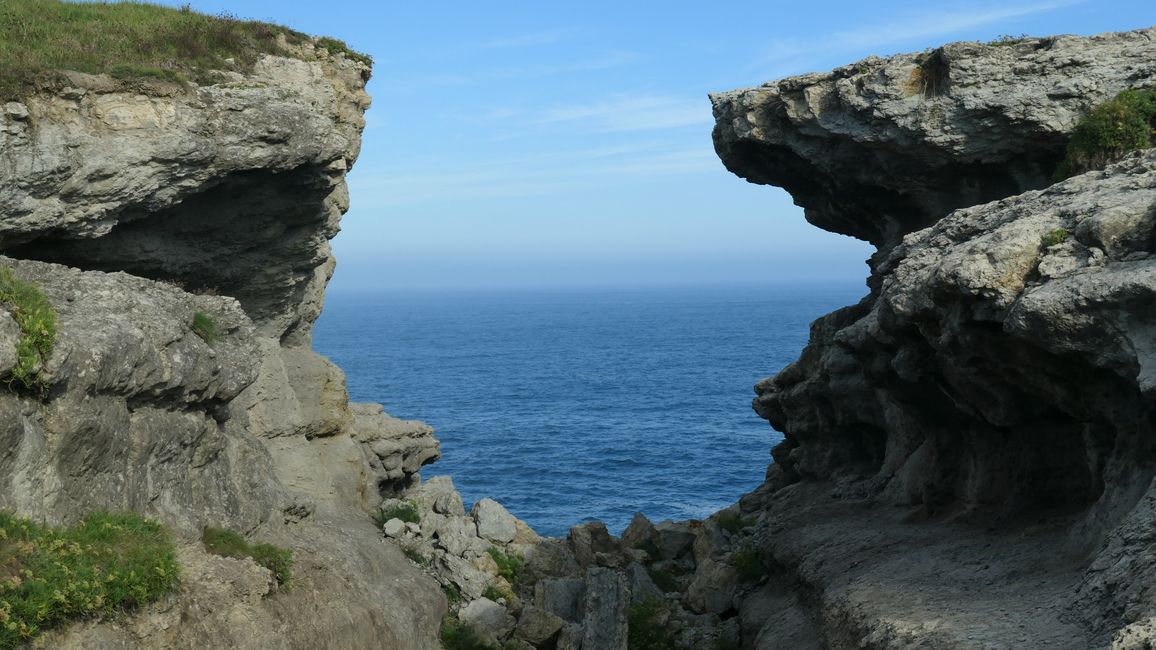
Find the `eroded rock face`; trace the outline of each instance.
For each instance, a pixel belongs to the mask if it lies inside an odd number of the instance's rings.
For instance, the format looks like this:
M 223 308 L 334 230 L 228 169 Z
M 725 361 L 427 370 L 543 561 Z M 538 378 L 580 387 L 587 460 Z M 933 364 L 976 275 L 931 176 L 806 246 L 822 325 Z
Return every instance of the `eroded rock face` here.
M 761 520 L 758 553 L 775 574 L 763 589 L 738 603 L 744 640 L 761 647 L 961 647 L 1013 645 L 1066 648 L 1131 647 L 1151 642 L 1149 622 L 1156 609 L 1145 588 L 1156 575 L 1156 561 L 1142 540 L 1151 527 L 1156 425 L 1156 336 L 1156 152 L 1140 152 L 1111 167 L 1049 185 L 1050 173 L 1074 124 L 1090 106 L 1128 88 L 1156 82 L 1153 29 L 1087 38 L 1032 39 L 1002 47 L 954 43 L 926 55 L 873 59 L 831 72 L 716 96 L 716 146 L 729 168 L 750 180 L 784 185 L 818 226 L 870 240 L 878 246 L 867 298 L 814 322 L 810 342 L 798 361 L 756 387 L 755 410 L 785 434 L 763 487 L 742 501 L 744 512 Z
M 417 469 L 439 455 L 430 427 L 386 416 L 379 405 L 350 404 L 342 370 L 309 349 L 309 331 L 333 266 L 327 243 L 347 205 L 344 174 L 358 154 L 368 70 L 357 62 L 317 54 L 302 60 L 266 57 L 249 76 L 232 75 L 213 86 L 131 88 L 105 77 L 65 74 L 69 83 L 5 106 L 0 118 L 0 237 L 1 264 L 40 287 L 58 314 L 58 338 L 46 366 L 44 395 L 0 385 L 0 508 L 51 523 L 72 523 L 94 510 L 133 510 L 168 525 L 181 547 L 182 581 L 178 592 L 130 617 L 63 628 L 45 640 L 46 648 L 194 648 L 434 648 L 446 601 L 436 584 L 382 539 L 370 516 L 383 499 L 416 482 Z M 278 589 L 266 569 L 206 555 L 198 540 L 205 526 L 229 527 L 252 539 L 284 546 L 294 553 L 293 589 Z M 19 333 L 7 308 L 0 305 L 0 368 L 8 375 Z M 215 322 L 216 335 L 203 338 L 191 328 L 196 313 Z
M 716 151 L 729 170 L 753 182 L 784 187 L 805 210 L 807 220 L 821 228 L 863 239 L 883 248 L 896 244 L 904 234 L 931 225 L 952 210 L 991 201 L 1048 185 L 1074 125 L 1091 107 L 1126 89 L 1156 83 L 1156 31 L 1152 29 L 1084 38 L 1069 36 L 1026 39 L 1011 45 L 991 46 L 974 43 L 953 43 L 928 53 L 867 59 L 826 73 L 806 75 L 711 96 L 717 125 L 713 134 Z
M 369 68 L 341 57 L 309 61 L 267 56 L 247 75 L 233 73 L 221 83 L 188 89 L 159 84 L 146 94 L 106 77 L 67 73 L 69 83 L 52 93 L 34 94 L 0 117 L 0 146 L 6 153 L 0 165 L 0 251 L 15 257 L 40 259 L 92 270 L 121 271 L 236 297 L 264 335 L 304 342 L 320 310 L 322 292 L 334 266 L 328 244 L 349 204 L 344 175 L 358 155 L 368 96 L 364 90 Z

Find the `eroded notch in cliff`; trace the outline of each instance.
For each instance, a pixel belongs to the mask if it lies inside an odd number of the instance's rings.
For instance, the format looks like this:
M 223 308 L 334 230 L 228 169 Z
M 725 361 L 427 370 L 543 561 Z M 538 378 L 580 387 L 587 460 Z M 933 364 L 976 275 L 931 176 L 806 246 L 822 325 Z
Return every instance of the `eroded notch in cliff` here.
M 301 316 L 302 305 L 310 303 L 309 292 L 319 292 L 330 271 L 328 239 L 336 233 L 342 199 L 343 187 L 321 168 L 307 165 L 282 174 L 263 170 L 239 171 L 208 185 L 174 205 L 154 212 L 131 206 L 110 217 L 118 223 L 109 233 L 95 239 L 75 239 L 61 233 L 48 233 L 4 251 L 9 256 L 59 263 L 87 270 L 116 271 L 176 284 L 191 292 L 206 292 L 235 297 L 262 331 L 269 336 L 290 337 L 300 329 L 307 329 L 311 315 Z

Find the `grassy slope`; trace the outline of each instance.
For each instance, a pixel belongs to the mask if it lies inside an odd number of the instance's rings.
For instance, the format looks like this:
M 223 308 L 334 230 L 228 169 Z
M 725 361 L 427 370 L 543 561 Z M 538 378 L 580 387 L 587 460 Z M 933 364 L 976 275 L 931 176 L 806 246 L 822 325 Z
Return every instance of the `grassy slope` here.
M 186 10 L 134 2 L 68 2 L 61 0 L 0 0 L 0 99 L 16 98 L 53 70 L 72 70 L 90 73 L 109 73 L 122 78 L 156 78 L 178 81 L 200 78 L 205 71 L 216 69 L 244 69 L 266 53 L 291 55 L 280 43 L 297 44 L 313 40 L 306 35 L 274 24 L 240 20 L 227 15 L 210 16 Z M 351 51 L 337 39 L 323 38 L 314 43 L 319 47 L 370 63 L 369 58 Z

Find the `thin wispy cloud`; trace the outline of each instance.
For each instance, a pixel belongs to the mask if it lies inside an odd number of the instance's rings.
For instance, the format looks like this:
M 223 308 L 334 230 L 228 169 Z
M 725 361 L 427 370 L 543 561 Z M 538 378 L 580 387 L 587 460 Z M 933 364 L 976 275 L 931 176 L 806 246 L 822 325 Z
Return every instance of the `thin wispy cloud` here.
M 706 98 L 693 98 L 657 95 L 639 95 L 635 96 L 621 96 L 598 102 L 555 107 L 546 111 L 544 115 L 537 120 L 538 124 L 572 123 L 589 132 L 616 132 L 666 129 L 706 124 L 713 122 Z
M 896 17 L 892 20 L 834 33 L 824 38 L 802 41 L 794 39 L 777 39 L 765 50 L 751 69 L 770 70 L 774 73 L 768 76 L 777 77 L 799 73 L 812 64 L 817 56 L 837 54 L 864 54 L 868 51 L 918 41 L 959 34 L 977 28 L 1031 15 L 1046 13 L 1085 3 L 1089 0 L 1050 0 L 1043 2 L 963 10 L 943 10 Z

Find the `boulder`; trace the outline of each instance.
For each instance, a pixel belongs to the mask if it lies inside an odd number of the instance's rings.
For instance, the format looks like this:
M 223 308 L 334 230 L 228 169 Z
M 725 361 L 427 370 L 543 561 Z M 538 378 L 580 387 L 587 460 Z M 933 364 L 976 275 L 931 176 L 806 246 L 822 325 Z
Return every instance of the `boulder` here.
M 545 643 L 557 634 L 566 622 L 562 618 L 548 611 L 531 606 L 527 606 L 523 610 L 518 620 L 514 634 L 515 638 L 523 640 L 536 646 Z
M 584 568 L 595 565 L 604 566 L 621 566 L 623 562 L 618 543 L 608 532 L 604 523 L 597 521 L 584 523 L 573 527 L 569 530 L 568 541 L 571 549 L 579 565 Z
M 515 627 L 516 621 L 506 610 L 503 606 L 487 598 L 483 597 L 470 602 L 458 612 L 459 619 L 477 632 L 484 638 L 493 643 L 499 643 L 505 639 Z
M 584 614 L 582 623 L 583 633 L 582 647 L 612 650 L 626 650 L 628 638 L 627 619 L 629 604 L 625 580 L 619 572 L 612 569 L 600 567 L 592 567 L 586 571 L 585 584 Z
M 494 543 L 505 544 L 514 541 L 518 531 L 516 519 L 498 502 L 488 498 L 484 498 L 475 503 L 471 511 L 471 516 L 477 524 L 478 535 Z

